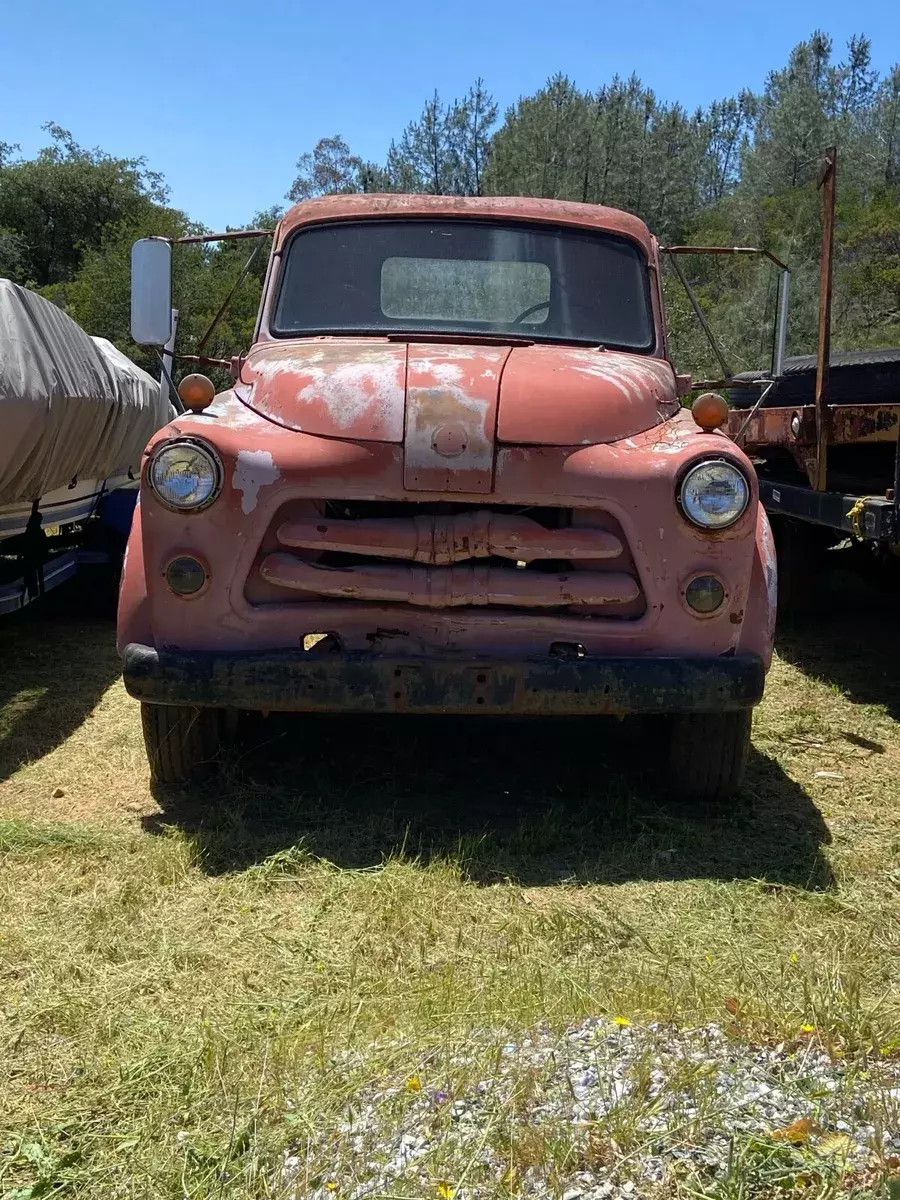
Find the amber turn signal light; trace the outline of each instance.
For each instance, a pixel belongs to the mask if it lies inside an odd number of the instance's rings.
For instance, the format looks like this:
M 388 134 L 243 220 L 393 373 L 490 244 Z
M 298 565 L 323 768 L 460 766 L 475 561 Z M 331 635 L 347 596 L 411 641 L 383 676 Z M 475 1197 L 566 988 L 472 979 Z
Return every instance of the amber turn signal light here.
M 710 432 L 721 427 L 728 418 L 728 405 L 723 397 L 712 392 L 702 394 L 693 402 L 691 410 L 695 423 L 706 432 Z
M 177 595 L 185 597 L 196 594 L 202 589 L 207 579 L 207 572 L 200 562 L 190 556 L 181 556 L 171 561 L 167 566 L 164 573 L 169 588 Z
M 186 375 L 179 383 L 177 390 L 180 399 L 187 409 L 196 412 L 202 412 L 211 404 L 215 396 L 215 389 L 211 380 L 204 375 L 197 373 Z

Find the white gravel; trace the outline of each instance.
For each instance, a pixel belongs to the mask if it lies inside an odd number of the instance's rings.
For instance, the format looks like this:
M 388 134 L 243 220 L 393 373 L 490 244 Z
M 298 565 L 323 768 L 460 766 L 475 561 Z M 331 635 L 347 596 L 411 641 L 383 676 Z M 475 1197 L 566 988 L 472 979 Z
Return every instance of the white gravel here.
M 563 1200 L 636 1200 L 660 1195 L 674 1175 L 711 1181 L 723 1175 L 743 1146 L 782 1150 L 782 1160 L 816 1158 L 823 1170 L 864 1168 L 881 1156 L 900 1156 L 900 1064 L 878 1064 L 867 1072 L 830 1058 L 809 1035 L 789 1045 L 755 1046 L 731 1037 L 715 1025 L 687 1032 L 659 1025 L 632 1027 L 592 1018 L 561 1035 L 544 1030 L 497 1047 L 497 1036 L 486 1032 L 455 1053 L 424 1064 L 415 1078 L 363 1089 L 340 1125 L 286 1151 L 282 1171 L 291 1200 L 358 1200 L 392 1191 L 401 1182 L 414 1186 L 417 1194 L 468 1200 L 495 1195 L 510 1166 L 509 1146 L 528 1140 L 545 1148 L 516 1176 L 514 1194 Z M 813 1130 L 801 1145 L 772 1135 L 805 1118 Z M 472 1064 L 492 1060 L 496 1065 L 487 1078 L 472 1078 Z M 364 1059 L 350 1054 L 335 1069 L 358 1067 Z

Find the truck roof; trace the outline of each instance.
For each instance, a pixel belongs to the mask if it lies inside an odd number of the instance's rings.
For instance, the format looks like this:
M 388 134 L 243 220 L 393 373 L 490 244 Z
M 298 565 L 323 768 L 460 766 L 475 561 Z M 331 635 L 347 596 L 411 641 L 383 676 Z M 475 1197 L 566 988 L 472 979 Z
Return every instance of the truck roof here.
M 370 217 L 403 217 L 504 218 L 524 222 L 560 224 L 600 230 L 629 238 L 638 243 L 649 258 L 652 252 L 652 237 L 645 223 L 633 215 L 620 210 L 592 204 L 528 197 L 469 197 L 415 194 L 370 193 L 333 195 L 300 202 L 289 209 L 282 220 L 277 235 L 277 244 L 281 245 L 290 233 L 300 226 L 328 221 L 348 220 Z

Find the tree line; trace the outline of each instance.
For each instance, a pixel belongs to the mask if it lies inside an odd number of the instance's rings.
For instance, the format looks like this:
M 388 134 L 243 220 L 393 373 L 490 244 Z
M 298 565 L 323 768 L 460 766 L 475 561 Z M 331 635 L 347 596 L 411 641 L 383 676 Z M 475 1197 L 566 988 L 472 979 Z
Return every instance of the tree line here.
M 329 193 L 420 192 L 455 195 L 528 195 L 603 204 L 635 212 L 664 242 L 758 245 L 791 263 L 794 279 L 789 351 L 799 354 L 814 349 L 820 230 L 816 178 L 823 148 L 836 144 L 839 156 L 834 337 L 837 349 L 900 343 L 900 65 L 881 76 L 872 66 L 870 41 L 858 35 L 837 55 L 828 35 L 818 31 L 793 49 L 786 64 L 770 72 L 760 93 L 746 90 L 690 112 L 676 101 L 663 101 L 634 74 L 587 91 L 559 73 L 502 114 L 482 79 L 461 98 L 446 104 L 437 94 L 391 143 L 383 162 L 365 161 L 335 132 L 301 155 L 285 199 L 295 201 Z M 185 214 L 169 206 L 165 182 L 141 159 L 121 159 L 79 146 L 65 129 L 50 124 L 47 147 L 29 161 L 0 141 L 0 273 L 38 289 L 65 307 L 88 331 L 105 335 L 141 361 L 144 357 L 128 340 L 128 250 L 134 238 L 150 232 L 175 235 L 198 230 Z M 690 279 L 735 368 L 764 365 L 770 350 L 776 284 L 771 268 L 759 260 L 699 258 L 689 260 Z M 181 313 L 181 350 L 190 353 L 236 277 L 249 251 L 243 242 L 186 248 L 176 255 L 176 301 Z M 708 348 L 679 285 L 669 276 L 665 281 L 675 358 L 682 369 L 713 371 Z M 265 256 L 261 255 L 205 352 L 223 358 L 247 345 L 258 301 Z M 276 205 L 247 224 L 272 226 L 281 211 Z

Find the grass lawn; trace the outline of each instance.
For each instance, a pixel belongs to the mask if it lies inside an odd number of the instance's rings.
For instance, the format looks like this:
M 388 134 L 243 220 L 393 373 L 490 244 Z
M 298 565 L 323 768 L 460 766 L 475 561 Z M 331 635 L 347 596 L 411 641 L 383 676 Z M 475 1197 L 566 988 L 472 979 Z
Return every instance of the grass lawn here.
M 367 1150 L 354 1143 L 354 1115 L 395 1124 L 433 1088 L 432 1147 L 377 1196 L 521 1196 L 539 1172 L 543 1194 L 561 1197 L 576 1165 L 600 1166 L 625 1187 L 645 1151 L 643 1121 L 654 1089 L 635 1085 L 609 1112 L 574 1123 L 529 1117 L 544 1085 L 533 1058 L 501 1059 L 538 1029 L 545 1042 L 596 1016 L 623 1030 L 716 1028 L 735 1045 L 822 1051 L 862 1097 L 873 1146 L 868 1165 L 822 1166 L 802 1134 L 765 1143 L 728 1125 L 698 1072 L 678 1078 L 678 1094 L 698 1095 L 678 1133 L 686 1145 L 719 1120 L 733 1147 L 725 1177 L 689 1165 L 658 1180 L 659 1196 L 897 1195 L 900 1163 L 883 1152 L 884 1132 L 900 1131 L 900 1098 L 882 1080 L 900 1069 L 900 664 L 895 602 L 853 588 L 831 612 L 783 633 L 765 701 L 754 721 L 754 749 L 744 796 L 723 816 L 682 809 L 655 793 L 640 770 L 655 750 L 626 724 L 587 721 L 536 724 L 425 720 L 261 720 L 232 752 L 222 778 L 163 810 L 149 789 L 136 707 L 119 682 L 111 624 L 53 610 L 0 624 L 0 1197 L 241 1198 L 352 1194 L 365 1180 Z M 454 1127 L 456 1102 L 502 1074 L 505 1088 L 477 1130 L 505 1170 L 493 1177 Z

